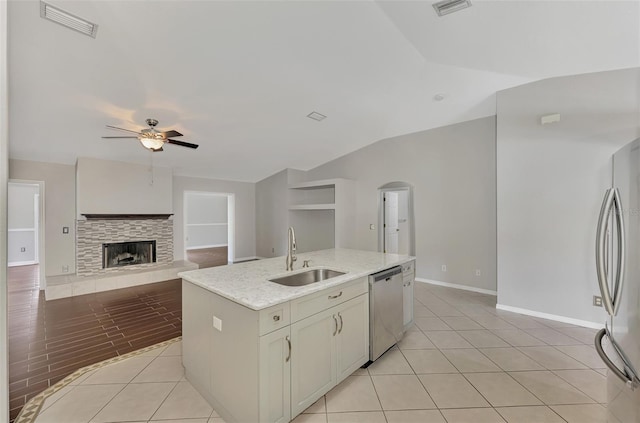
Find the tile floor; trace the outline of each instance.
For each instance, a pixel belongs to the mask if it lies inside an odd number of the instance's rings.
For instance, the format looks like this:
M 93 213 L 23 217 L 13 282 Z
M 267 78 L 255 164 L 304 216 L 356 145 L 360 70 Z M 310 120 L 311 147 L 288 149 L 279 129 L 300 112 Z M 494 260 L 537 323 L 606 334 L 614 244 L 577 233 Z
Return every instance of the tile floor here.
M 510 423 L 579 422 L 606 422 L 606 372 L 592 345 L 595 330 L 495 310 L 495 297 L 463 291 L 417 283 L 415 293 L 415 325 L 399 344 L 366 369 L 360 369 L 295 419 L 295 423 L 373 422 Z M 85 374 L 46 400 L 35 422 L 149 422 L 222 423 L 221 419 L 182 376 L 180 341 Z

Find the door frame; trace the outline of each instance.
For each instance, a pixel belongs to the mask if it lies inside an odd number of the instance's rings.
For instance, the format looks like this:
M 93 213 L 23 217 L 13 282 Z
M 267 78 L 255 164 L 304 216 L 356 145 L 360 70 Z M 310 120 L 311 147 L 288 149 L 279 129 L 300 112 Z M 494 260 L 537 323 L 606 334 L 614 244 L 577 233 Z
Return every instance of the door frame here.
M 383 185 L 378 188 L 378 252 L 384 252 L 385 242 L 384 211 L 384 194 L 387 192 L 393 192 L 406 191 L 408 194 L 408 210 L 407 210 L 409 233 L 409 255 L 415 256 L 415 229 L 414 206 L 413 186 L 408 183 L 400 181 L 395 181 Z
M 32 186 L 37 185 L 39 188 L 38 215 L 37 228 L 37 240 L 38 246 L 36 256 L 39 267 L 39 289 L 43 291 L 46 287 L 46 274 L 45 237 L 45 182 L 43 181 L 18 179 L 8 179 L 8 185 L 28 185 Z
M 229 264 L 234 262 L 235 258 L 235 194 L 231 193 L 204 191 L 191 190 L 186 190 L 183 194 L 183 259 L 187 261 L 187 245 L 188 203 L 187 199 L 189 194 L 217 196 L 227 196 L 227 259 Z

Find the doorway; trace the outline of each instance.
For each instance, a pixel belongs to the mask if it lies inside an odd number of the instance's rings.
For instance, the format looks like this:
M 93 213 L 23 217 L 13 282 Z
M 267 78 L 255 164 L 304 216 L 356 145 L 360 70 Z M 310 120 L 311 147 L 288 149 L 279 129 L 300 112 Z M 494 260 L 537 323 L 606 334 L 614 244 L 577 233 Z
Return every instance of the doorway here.
M 410 184 L 403 182 L 392 182 L 379 187 L 379 237 L 378 250 L 382 252 L 389 253 L 411 255 L 415 255 L 415 236 L 413 205 L 413 188 Z
M 235 200 L 234 194 L 193 191 L 187 191 L 184 195 L 184 242 L 185 250 L 184 255 L 187 260 L 198 264 L 201 268 L 218 266 L 233 263 L 235 255 L 234 250 L 235 232 L 234 228 Z
M 8 184 L 7 197 L 7 263 L 9 267 L 36 265 L 44 269 L 44 212 L 44 182 L 40 181 L 10 180 Z M 39 278 L 39 288 L 44 290 L 44 272 L 42 271 Z

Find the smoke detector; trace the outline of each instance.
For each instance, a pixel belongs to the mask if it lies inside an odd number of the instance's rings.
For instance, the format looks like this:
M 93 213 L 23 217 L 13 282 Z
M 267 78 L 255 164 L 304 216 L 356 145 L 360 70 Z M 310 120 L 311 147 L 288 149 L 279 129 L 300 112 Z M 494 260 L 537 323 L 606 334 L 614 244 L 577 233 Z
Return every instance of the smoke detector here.
M 43 18 L 51 21 L 88 36 L 95 38 L 97 33 L 98 25 L 70 13 L 64 10 L 43 1 L 40 1 L 40 16 Z
M 452 13 L 471 7 L 472 5 L 470 0 L 444 0 L 435 3 L 432 5 L 436 12 L 439 16 L 443 16 Z

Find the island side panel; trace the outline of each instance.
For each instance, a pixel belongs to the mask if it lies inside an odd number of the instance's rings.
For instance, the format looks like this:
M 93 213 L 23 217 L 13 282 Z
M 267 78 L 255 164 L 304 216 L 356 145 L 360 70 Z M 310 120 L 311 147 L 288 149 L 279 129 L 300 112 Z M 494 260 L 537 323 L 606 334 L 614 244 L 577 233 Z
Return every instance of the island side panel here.
M 196 389 L 209 401 L 211 392 L 211 350 L 213 333 L 212 320 L 210 316 L 212 308 L 210 293 L 202 288 L 183 280 L 182 285 L 182 361 L 185 368 L 187 378 Z
M 204 313 L 190 312 L 186 315 L 199 322 L 186 321 L 183 308 L 183 328 L 191 326 L 195 329 L 206 327 L 211 336 L 211 345 L 208 356 L 203 362 L 207 362 L 209 367 L 209 393 L 205 397 L 227 423 L 242 422 L 255 422 L 259 421 L 258 371 L 259 333 L 258 329 L 259 313 L 242 306 L 216 294 L 184 281 L 183 283 L 202 291 L 187 289 L 189 293 L 209 297 L 209 309 Z M 202 375 L 193 375 L 197 368 L 189 369 L 185 360 L 186 376 L 200 380 L 206 377 L 206 372 Z M 183 300 L 186 307 L 191 307 L 191 296 L 183 291 Z M 214 316 L 221 321 L 221 330 L 215 329 L 213 325 Z M 183 349 L 199 347 L 188 342 Z

